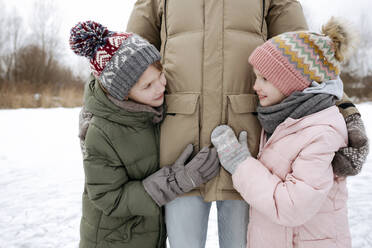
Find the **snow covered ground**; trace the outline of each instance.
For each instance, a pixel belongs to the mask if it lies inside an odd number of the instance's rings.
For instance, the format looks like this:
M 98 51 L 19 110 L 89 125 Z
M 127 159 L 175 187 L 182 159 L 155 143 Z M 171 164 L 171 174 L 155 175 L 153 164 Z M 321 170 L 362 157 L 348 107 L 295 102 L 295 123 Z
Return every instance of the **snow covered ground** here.
M 84 178 L 81 157 L 77 135 L 78 113 L 80 109 L 59 109 L 38 109 L 0 110 L 0 248 L 35 248 L 72 248 L 78 246 L 79 234 L 79 224 L 81 212 L 81 198 Z M 354 248 L 367 248 L 372 247 L 372 156 L 370 156 L 360 176 L 349 179 L 349 208 L 350 222 Z M 206 248 L 218 248 L 218 242 L 216 216 L 216 210 L 214 206 L 211 212 Z M 372 102 L 358 105 L 368 130 L 368 134 L 372 139 Z

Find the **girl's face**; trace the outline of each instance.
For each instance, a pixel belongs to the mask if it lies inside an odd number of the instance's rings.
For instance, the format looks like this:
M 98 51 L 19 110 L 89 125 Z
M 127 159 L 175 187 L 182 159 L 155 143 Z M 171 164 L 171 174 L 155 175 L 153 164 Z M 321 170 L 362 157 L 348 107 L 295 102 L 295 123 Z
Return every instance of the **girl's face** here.
M 166 83 L 166 79 L 164 73 L 152 64 L 146 69 L 139 79 L 131 89 L 129 92 L 128 98 L 140 103 L 148 105 L 154 107 L 158 107 L 162 105 L 164 100 L 164 94 Z
M 264 107 L 274 105 L 281 102 L 285 97 L 285 95 L 276 88 L 273 84 L 268 81 L 261 75 L 259 71 L 254 68 L 254 71 L 257 77 L 253 88 L 256 92 L 259 98 L 260 104 Z

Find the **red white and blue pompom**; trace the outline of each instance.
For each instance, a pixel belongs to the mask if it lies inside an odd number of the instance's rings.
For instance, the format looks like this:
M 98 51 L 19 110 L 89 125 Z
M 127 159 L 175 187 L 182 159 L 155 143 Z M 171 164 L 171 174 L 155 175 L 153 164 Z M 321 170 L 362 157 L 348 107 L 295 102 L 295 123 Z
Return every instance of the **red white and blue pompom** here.
M 71 29 L 70 33 L 70 37 L 69 41 L 71 49 L 78 55 L 87 57 L 91 59 L 93 58 L 97 50 L 98 49 L 106 44 L 107 40 L 113 33 L 109 31 L 106 27 L 96 22 L 90 21 L 80 22 Z

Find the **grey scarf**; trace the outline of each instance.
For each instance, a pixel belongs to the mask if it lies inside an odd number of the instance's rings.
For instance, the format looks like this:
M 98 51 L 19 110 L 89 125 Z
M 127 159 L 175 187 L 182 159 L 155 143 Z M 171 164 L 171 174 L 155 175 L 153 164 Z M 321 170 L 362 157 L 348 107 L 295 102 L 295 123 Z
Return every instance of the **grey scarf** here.
M 334 95 L 324 94 L 312 94 L 300 92 L 293 92 L 290 96 L 286 98 L 280 103 L 272 106 L 264 107 L 263 108 L 260 104 L 257 108 L 258 118 L 263 128 L 267 134 L 268 139 L 272 134 L 278 125 L 285 121 L 289 117 L 294 119 L 298 119 L 311 114 L 318 112 L 334 105 L 336 101 Z
M 130 112 L 147 112 L 154 113 L 153 123 L 155 124 L 160 122 L 163 120 L 164 110 L 163 112 L 164 108 L 163 105 L 159 107 L 151 107 L 151 106 L 135 102 L 131 100 L 122 101 L 118 100 L 110 95 L 108 93 L 107 96 L 111 102 L 112 102 L 117 106 Z

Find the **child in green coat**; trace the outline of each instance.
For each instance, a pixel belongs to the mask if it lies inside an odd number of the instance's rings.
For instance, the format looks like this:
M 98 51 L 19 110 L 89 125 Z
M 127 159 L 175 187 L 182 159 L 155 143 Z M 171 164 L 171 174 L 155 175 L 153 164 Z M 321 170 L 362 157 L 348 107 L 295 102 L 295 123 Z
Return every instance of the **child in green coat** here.
M 160 55 L 156 48 L 138 35 L 130 33 L 115 33 L 95 22 L 87 21 L 76 25 L 71 31 L 70 46 L 75 53 L 89 58 L 93 76 L 86 86 L 84 96 L 84 106 L 80 115 L 80 136 L 84 160 L 85 184 L 82 203 L 82 210 L 80 247 L 123 247 L 160 248 L 165 247 L 166 234 L 163 217 L 162 205 L 206 182 L 218 174 L 219 166 L 216 150 L 205 147 L 190 161 L 190 157 L 193 151 L 193 146 L 189 144 L 173 165 L 159 169 L 159 126 L 164 115 L 164 95 L 166 80 L 160 64 Z

